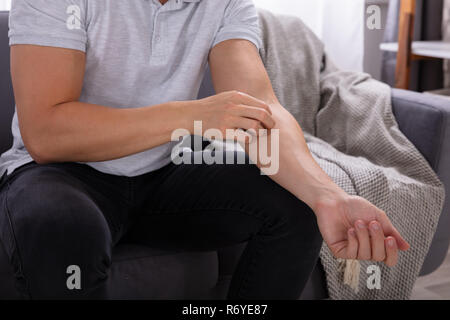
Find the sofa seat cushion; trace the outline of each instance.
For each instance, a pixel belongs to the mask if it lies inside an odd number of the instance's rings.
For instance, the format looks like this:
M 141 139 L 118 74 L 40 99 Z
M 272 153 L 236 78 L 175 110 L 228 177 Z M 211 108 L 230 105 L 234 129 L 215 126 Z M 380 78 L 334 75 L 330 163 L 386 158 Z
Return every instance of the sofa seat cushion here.
M 136 245 L 122 245 L 116 247 L 113 252 L 113 261 L 108 280 L 109 299 L 118 299 L 207 299 L 215 290 L 218 280 L 218 265 L 217 252 L 196 252 L 192 253 L 158 250 Z M 0 242 L 0 300 L 15 299 L 20 299 L 20 296 L 15 288 L 13 271 L 3 247 Z
M 108 290 L 112 299 L 198 299 L 207 298 L 218 282 L 218 263 L 217 252 L 174 252 L 155 249 L 136 245 L 121 244 L 114 249 L 112 264 L 109 277 Z

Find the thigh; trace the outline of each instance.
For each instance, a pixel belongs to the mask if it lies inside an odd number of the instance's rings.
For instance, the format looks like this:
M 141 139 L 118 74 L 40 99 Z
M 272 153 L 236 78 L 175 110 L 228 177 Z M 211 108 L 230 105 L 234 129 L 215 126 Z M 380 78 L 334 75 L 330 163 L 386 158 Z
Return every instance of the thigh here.
M 142 202 L 139 215 L 129 234 L 130 240 L 151 246 L 190 249 L 215 249 L 248 241 L 268 224 L 275 224 L 277 219 L 283 219 L 295 212 L 299 213 L 306 206 L 291 194 L 274 182 L 269 177 L 262 175 L 257 167 L 251 164 L 217 165 L 198 164 L 200 165 L 170 165 L 156 174 L 149 184 L 143 183 L 140 189 Z
M 23 296 L 41 298 L 74 296 L 94 293 L 105 278 L 111 261 L 111 253 L 114 240 L 118 236 L 116 216 L 120 215 L 114 207 L 117 202 L 111 197 L 107 197 L 103 187 L 103 194 L 98 192 L 99 186 L 90 184 L 83 174 L 90 175 L 82 166 L 66 164 L 56 165 L 43 165 L 31 164 L 20 169 L 6 179 L 0 191 L 0 239 L 12 263 L 19 289 Z M 83 290 L 68 291 L 66 286 L 67 268 L 71 265 L 77 265 L 82 271 L 81 283 Z
M 2 202 L 1 212 L 4 219 L 8 218 L 13 226 L 21 221 L 31 221 L 36 220 L 36 228 L 39 224 L 38 215 L 42 220 L 46 220 L 44 216 L 49 216 L 47 220 L 59 221 L 67 218 L 67 224 L 71 220 L 75 224 L 84 222 L 86 225 L 105 224 L 106 228 L 110 231 L 113 238 L 119 238 L 126 220 L 127 201 L 120 197 L 120 185 L 115 181 L 109 181 L 107 176 L 103 179 L 102 174 L 85 165 L 71 163 L 40 165 L 33 162 L 20 168 L 4 179 L 0 191 Z M 78 233 L 83 234 L 84 230 L 80 229 Z

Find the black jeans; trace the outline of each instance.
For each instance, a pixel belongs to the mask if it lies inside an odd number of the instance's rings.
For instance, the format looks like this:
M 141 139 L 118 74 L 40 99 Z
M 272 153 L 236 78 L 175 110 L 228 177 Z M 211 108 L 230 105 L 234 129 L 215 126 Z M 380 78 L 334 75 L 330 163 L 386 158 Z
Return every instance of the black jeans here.
M 231 281 L 229 299 L 297 299 L 316 264 L 322 241 L 314 214 L 308 206 L 264 175 L 254 165 L 169 165 L 155 172 L 132 178 L 109 175 L 97 171 L 86 165 L 72 163 L 41 165 L 31 163 L 17 170 L 0 183 L 0 239 L 14 268 L 17 286 L 24 297 L 37 299 L 48 298 L 108 298 L 106 284 L 113 248 L 124 236 L 131 242 L 162 249 L 191 250 L 213 250 L 249 241 Z M 82 271 L 81 284 L 82 290 L 67 290 L 68 265 L 78 265 Z

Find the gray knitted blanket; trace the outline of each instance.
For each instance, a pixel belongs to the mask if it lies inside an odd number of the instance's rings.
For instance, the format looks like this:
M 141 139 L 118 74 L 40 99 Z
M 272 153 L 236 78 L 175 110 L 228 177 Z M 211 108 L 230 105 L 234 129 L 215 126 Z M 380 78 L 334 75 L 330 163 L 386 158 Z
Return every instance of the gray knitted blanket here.
M 362 196 L 387 213 L 394 225 L 411 245 L 410 251 L 400 253 L 399 264 L 393 268 L 387 268 L 382 263 L 370 262 L 339 261 L 333 257 L 327 246 L 323 246 L 320 258 L 325 271 L 330 299 L 408 299 L 427 253 L 443 206 L 444 196 L 443 186 L 425 159 L 400 131 L 392 111 L 390 89 L 387 85 L 372 79 L 367 74 L 342 71 L 335 67 L 325 54 L 323 44 L 298 18 L 274 15 L 261 9 L 259 13 L 264 45 L 261 54 L 279 100 L 294 116 L 304 130 L 308 144 L 316 160 L 332 179 L 349 194 Z M 367 285 L 367 268 L 371 265 L 379 266 L 381 271 L 381 289 L 369 289 Z M 353 288 L 343 282 L 352 277 L 357 280 Z

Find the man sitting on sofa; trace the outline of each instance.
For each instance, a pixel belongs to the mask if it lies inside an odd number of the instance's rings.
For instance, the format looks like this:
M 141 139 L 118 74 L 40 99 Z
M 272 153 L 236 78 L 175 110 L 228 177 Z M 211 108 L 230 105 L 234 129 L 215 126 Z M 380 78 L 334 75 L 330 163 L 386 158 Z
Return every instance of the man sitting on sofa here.
M 348 195 L 325 174 L 311 156 L 298 123 L 280 104 L 276 97 L 258 52 L 261 43 L 257 14 L 251 0 L 140 0 L 136 1 L 22 0 L 13 2 L 10 18 L 10 34 L 12 74 L 17 110 L 13 123 L 14 146 L 0 159 L 0 237 L 12 261 L 19 290 L 27 298 L 107 298 L 105 286 L 113 247 L 124 236 L 143 245 L 184 250 L 210 250 L 249 241 L 234 275 L 228 295 L 231 299 L 297 299 L 316 263 L 323 238 L 337 258 L 383 261 L 389 266 L 396 265 L 398 250 L 407 250 L 409 246 L 390 222 L 386 214 L 362 198 Z M 270 176 L 262 175 L 264 164 L 228 165 L 175 165 L 171 160 L 171 134 L 182 127 L 193 133 L 195 121 L 202 121 L 203 129 L 238 130 L 248 151 L 258 142 L 259 135 L 250 140 L 243 130 L 279 129 L 279 172 Z M 217 95 L 195 101 L 208 61 Z M 66 270 L 69 265 L 78 265 L 82 271 L 81 290 L 69 290 L 66 285 Z

